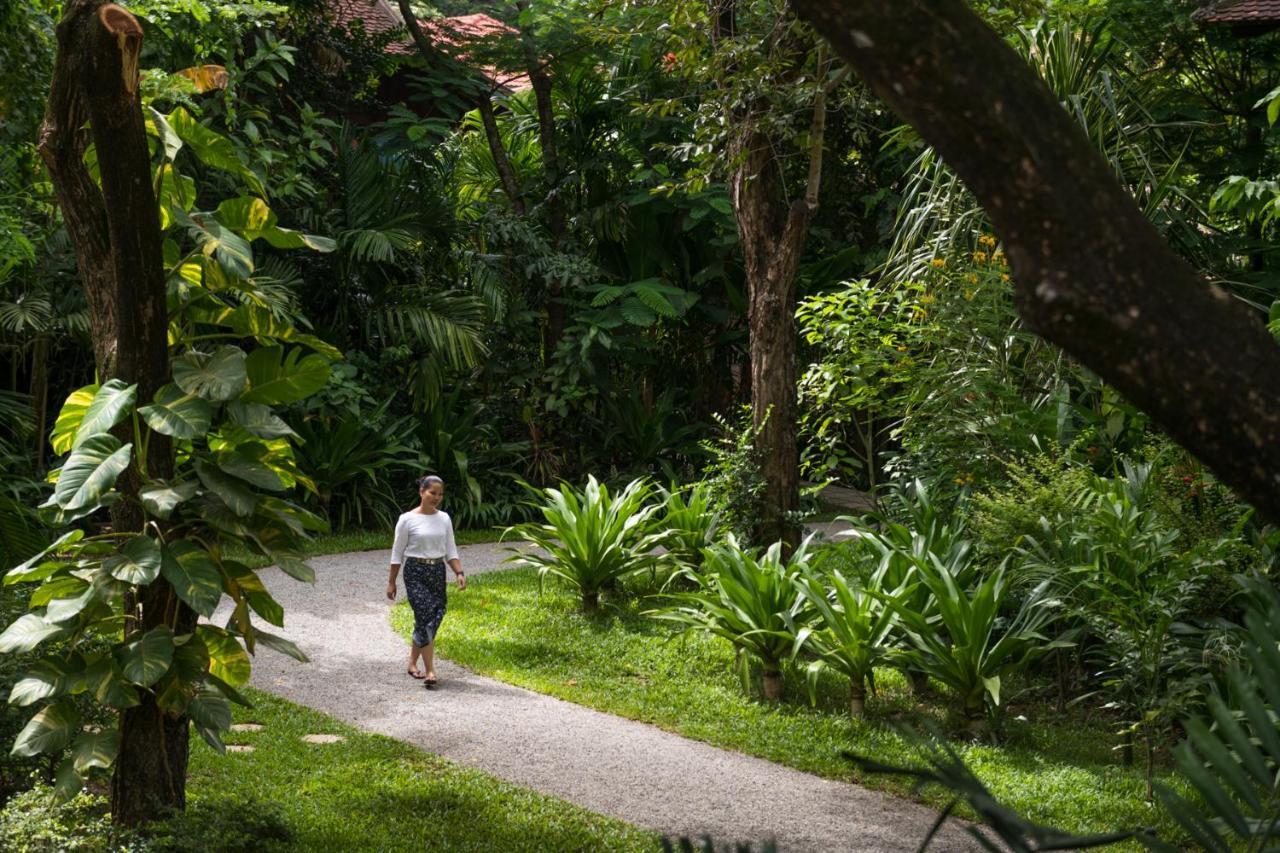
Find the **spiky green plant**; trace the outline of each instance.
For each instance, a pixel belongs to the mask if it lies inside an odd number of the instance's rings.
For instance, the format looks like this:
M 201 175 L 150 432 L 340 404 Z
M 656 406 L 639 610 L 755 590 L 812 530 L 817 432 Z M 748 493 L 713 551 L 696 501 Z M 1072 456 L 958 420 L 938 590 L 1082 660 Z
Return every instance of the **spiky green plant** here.
M 658 558 L 652 551 L 666 543 L 667 534 L 654 523 L 658 505 L 646 505 L 654 490 L 647 480 L 633 480 L 617 495 L 611 495 L 609 488 L 590 476 L 587 485 L 581 492 L 564 483 L 558 488 L 529 489 L 543 501 L 535 506 L 544 519 L 508 527 L 503 535 L 513 534 L 539 550 L 516 549 L 506 561 L 518 566 L 534 566 L 543 582 L 548 575 L 562 579 L 580 592 L 585 612 L 597 611 L 601 591 L 615 588 L 624 578 L 653 567 Z
M 703 549 L 703 571 L 696 576 L 700 587 L 697 591 L 671 594 L 672 607 L 652 612 L 659 618 L 722 637 L 735 646 L 739 653 L 739 673 L 745 689 L 749 682 L 750 663 L 754 659 L 761 663 L 763 696 L 767 699 L 778 700 L 782 693 L 782 662 L 790 655 L 799 632 L 805 628 L 811 616 L 806 599 L 797 588 L 796 582 L 808 565 L 807 542 L 787 559 L 781 556 L 781 543 L 775 543 L 762 555 L 740 546 L 731 534 L 726 541 Z

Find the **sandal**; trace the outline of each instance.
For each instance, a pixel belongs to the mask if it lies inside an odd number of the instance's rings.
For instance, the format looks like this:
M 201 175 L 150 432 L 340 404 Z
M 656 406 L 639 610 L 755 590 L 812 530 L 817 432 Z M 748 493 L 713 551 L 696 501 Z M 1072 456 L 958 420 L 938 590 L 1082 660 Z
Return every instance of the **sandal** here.
M 438 684 L 438 679 L 434 677 L 424 677 L 424 689 L 432 690 L 436 688 Z
M 410 669 L 405 672 L 411 677 L 417 680 L 423 680 L 426 676 L 419 671 Z

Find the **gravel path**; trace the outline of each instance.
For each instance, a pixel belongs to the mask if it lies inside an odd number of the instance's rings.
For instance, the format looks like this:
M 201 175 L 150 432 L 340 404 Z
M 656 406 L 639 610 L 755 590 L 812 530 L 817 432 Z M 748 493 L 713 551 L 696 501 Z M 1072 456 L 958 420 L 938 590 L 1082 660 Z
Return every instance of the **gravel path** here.
M 385 595 L 386 551 L 374 551 L 312 558 L 318 581 L 313 588 L 270 570 L 263 579 L 286 610 L 286 634 L 312 657 L 308 665 L 268 651 L 255 657 L 252 685 L 368 730 L 397 738 L 458 762 L 669 836 L 709 834 L 720 842 L 776 840 L 781 851 L 913 851 L 936 814 L 925 807 L 845 783 L 831 781 L 482 677 L 446 660 L 436 663 L 441 687 L 429 693 L 404 673 L 405 643 L 390 629 Z M 460 549 L 469 576 L 499 567 L 506 546 L 485 543 Z M 936 850 L 974 849 L 969 839 L 953 825 Z M 226 621 L 225 609 L 213 621 Z

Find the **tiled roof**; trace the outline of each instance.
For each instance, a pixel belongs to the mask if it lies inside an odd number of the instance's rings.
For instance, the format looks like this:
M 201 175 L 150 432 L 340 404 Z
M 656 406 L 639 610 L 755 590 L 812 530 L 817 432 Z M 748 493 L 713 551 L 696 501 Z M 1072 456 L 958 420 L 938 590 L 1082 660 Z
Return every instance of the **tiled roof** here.
M 399 56 L 410 56 L 416 54 L 416 48 L 410 38 L 404 33 L 405 27 L 398 7 L 388 0 L 328 0 L 336 23 L 349 29 L 359 20 L 367 34 L 377 36 L 393 31 L 399 31 L 400 38 L 393 39 L 385 48 L 387 53 Z M 425 35 L 439 46 L 446 47 L 455 59 L 465 62 L 468 57 L 467 46 L 480 39 L 498 34 L 516 35 L 517 31 L 499 20 L 484 14 L 472 14 L 462 16 L 418 21 Z M 531 87 L 527 74 L 503 72 L 497 69 L 480 66 L 479 71 L 509 91 L 523 91 Z
M 1257 24 L 1280 23 L 1280 0 L 1220 0 L 1204 6 L 1192 13 L 1193 20 L 1203 23 Z

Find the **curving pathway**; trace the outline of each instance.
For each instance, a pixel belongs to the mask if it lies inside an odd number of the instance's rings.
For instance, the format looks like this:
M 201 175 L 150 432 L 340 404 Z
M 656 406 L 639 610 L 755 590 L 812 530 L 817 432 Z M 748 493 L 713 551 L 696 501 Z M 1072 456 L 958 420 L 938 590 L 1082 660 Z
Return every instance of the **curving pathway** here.
M 273 595 L 285 606 L 287 635 L 312 658 L 308 665 L 271 652 L 255 657 L 252 685 L 368 730 L 409 742 L 425 750 L 668 836 L 713 836 L 720 843 L 776 841 L 781 851 L 913 851 L 937 814 L 926 807 L 845 783 L 828 780 L 479 676 L 446 660 L 437 661 L 440 688 L 428 692 L 404 673 L 405 645 L 389 626 L 385 586 L 387 551 L 374 551 L 312 558 L 318 581 L 313 588 L 272 571 L 263 573 Z M 505 546 L 484 544 L 462 547 L 462 561 L 470 575 L 499 568 Z M 956 823 L 933 850 L 977 849 Z M 225 621 L 227 610 L 213 617 Z

